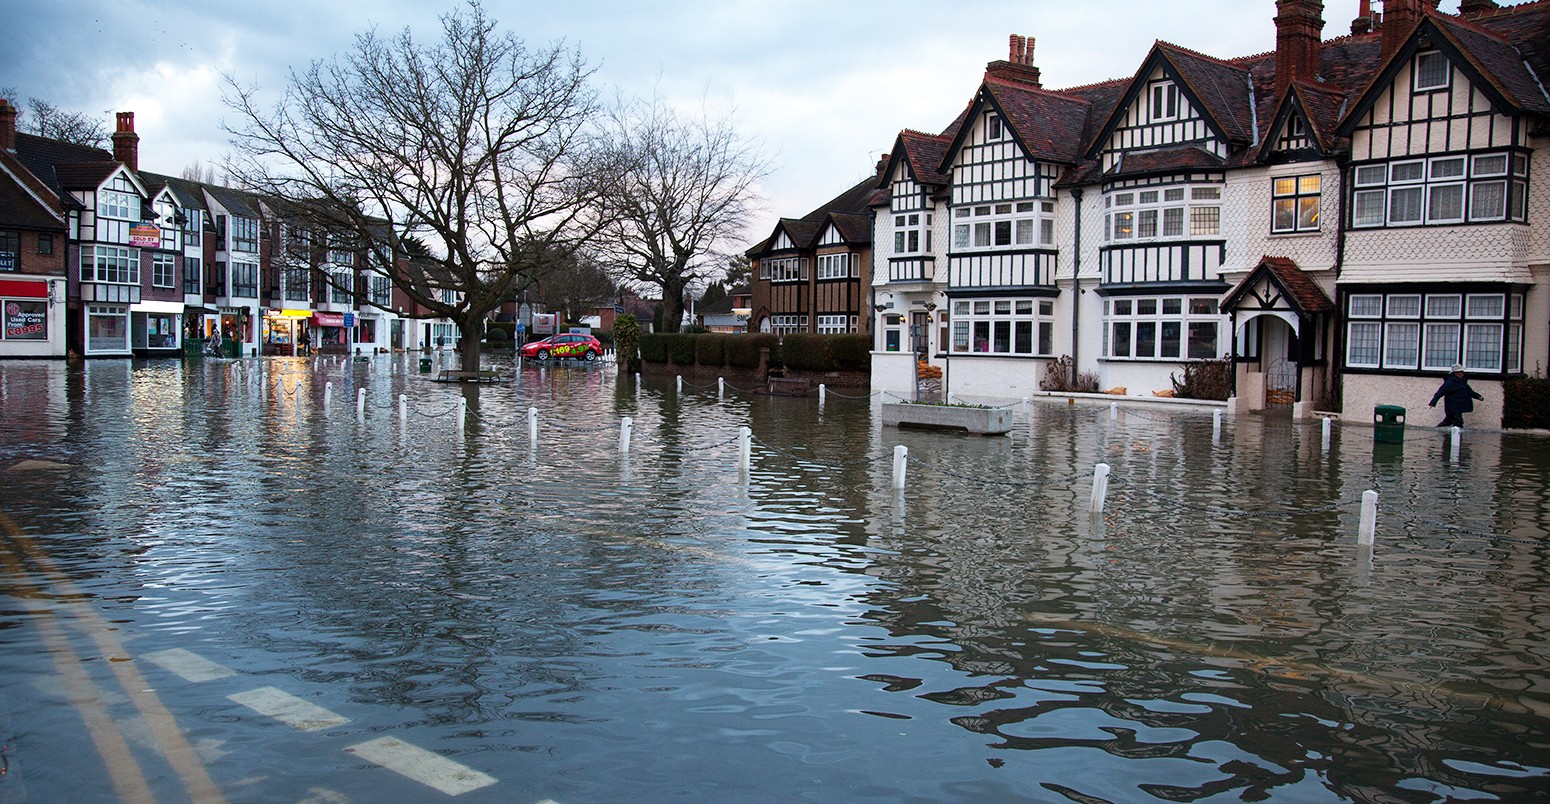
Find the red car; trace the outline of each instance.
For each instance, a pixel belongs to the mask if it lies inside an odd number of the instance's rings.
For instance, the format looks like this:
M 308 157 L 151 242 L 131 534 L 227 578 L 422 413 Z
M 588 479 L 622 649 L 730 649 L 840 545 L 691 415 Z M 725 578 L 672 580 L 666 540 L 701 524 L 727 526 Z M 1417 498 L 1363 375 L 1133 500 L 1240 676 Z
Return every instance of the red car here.
M 537 341 L 524 344 L 520 350 L 522 357 L 546 361 L 552 358 L 575 358 L 590 362 L 598 360 L 602 356 L 603 348 L 601 342 L 591 335 L 574 333 L 556 335 Z

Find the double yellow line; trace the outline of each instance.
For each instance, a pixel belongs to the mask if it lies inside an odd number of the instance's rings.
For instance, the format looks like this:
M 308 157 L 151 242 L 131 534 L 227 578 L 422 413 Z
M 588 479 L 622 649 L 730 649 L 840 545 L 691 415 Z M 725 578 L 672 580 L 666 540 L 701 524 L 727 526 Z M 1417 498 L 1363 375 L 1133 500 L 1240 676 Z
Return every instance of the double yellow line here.
M 61 602 L 35 604 L 37 626 L 71 700 L 81 714 L 92 741 L 104 762 L 120 801 L 153 803 L 156 799 L 120 727 L 107 710 L 102 689 L 91 678 L 62 625 L 68 622 L 92 640 L 147 726 L 158 750 L 178 775 L 191 801 L 218 804 L 225 801 L 170 713 L 144 679 L 132 659 L 114 635 L 113 630 L 74 583 L 10 517 L 0 511 L 0 562 L 11 577 L 23 577 L 29 570 L 28 565 L 44 579 Z

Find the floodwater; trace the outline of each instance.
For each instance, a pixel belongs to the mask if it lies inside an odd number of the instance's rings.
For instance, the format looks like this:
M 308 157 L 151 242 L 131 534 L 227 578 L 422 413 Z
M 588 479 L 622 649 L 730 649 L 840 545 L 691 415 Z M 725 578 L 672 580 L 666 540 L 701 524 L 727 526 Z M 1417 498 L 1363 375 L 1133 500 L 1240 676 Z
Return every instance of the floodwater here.
M 1318 426 L 1251 417 L 1226 421 L 1216 437 L 1209 412 L 1035 403 L 1005 438 L 882 429 L 876 400 L 771 397 L 617 376 L 611 366 L 524 369 L 515 384 L 468 387 L 430 383 L 401 355 L 360 362 L 260 361 L 0 363 L 0 801 L 550 801 L 1369 801 L 1520 800 L 1550 796 L 1550 438 L 1467 431 L 1455 457 L 1445 434 L 1412 424 L 1403 446 L 1374 444 L 1370 427 L 1337 427 L 1326 452 Z M 1356 545 L 1360 493 L 1381 492 L 1375 547 Z M 1105 513 L 1089 517 L 1091 473 L 1100 460 L 1114 467 Z M 892 490 L 892 447 L 910 448 L 905 491 Z M 739 472 L 738 427 L 753 431 L 752 469 Z M 623 416 L 633 417 L 632 449 L 620 455 Z M 537 443 L 529 438 L 527 408 L 540 411 Z M 457 399 L 470 405 L 459 433 Z

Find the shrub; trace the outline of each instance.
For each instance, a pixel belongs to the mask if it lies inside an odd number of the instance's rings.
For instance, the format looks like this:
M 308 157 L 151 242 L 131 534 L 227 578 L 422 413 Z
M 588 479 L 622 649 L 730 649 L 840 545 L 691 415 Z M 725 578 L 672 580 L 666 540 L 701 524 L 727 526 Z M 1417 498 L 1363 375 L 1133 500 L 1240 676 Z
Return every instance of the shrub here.
M 839 334 L 835 335 L 823 336 L 829 338 L 829 348 L 838 369 L 848 371 L 870 371 L 872 341 L 871 336 L 864 334 Z
M 485 340 L 492 343 L 499 342 L 508 342 L 514 339 L 516 322 L 512 321 L 486 321 L 486 327 Z M 502 335 L 495 335 L 498 331 Z
M 637 319 L 632 314 L 622 314 L 615 320 L 614 327 L 609 334 L 616 347 L 617 361 L 628 371 L 638 370 L 641 347 L 641 336 Z
M 639 336 L 639 351 L 640 357 L 644 362 L 661 363 L 666 363 L 668 359 L 666 336 L 659 333 L 644 333 Z M 616 333 L 620 330 L 616 322 Z
M 761 350 L 769 349 L 773 359 L 779 349 L 779 337 L 768 333 L 754 333 L 729 336 L 724 339 L 724 346 L 726 365 L 737 368 L 758 369 Z
M 817 371 L 832 371 L 836 369 L 834 357 L 830 349 L 828 336 L 804 333 L 793 333 L 782 336 L 780 352 L 782 361 L 785 367 L 798 370 Z
M 1502 426 L 1506 428 L 1550 428 L 1550 379 L 1533 377 L 1503 382 L 1503 417 Z
M 669 334 L 662 335 L 665 341 L 668 357 L 673 364 L 683 366 L 693 365 L 695 361 L 695 341 L 698 335 L 677 333 Z
M 594 330 L 591 334 L 606 346 L 615 344 L 613 332 L 606 330 Z
M 725 344 L 728 338 L 725 334 L 715 333 L 706 333 L 695 336 L 695 358 L 698 365 L 720 367 L 726 364 Z
M 511 336 L 504 328 L 496 327 L 492 327 L 485 333 L 485 340 L 492 345 L 497 345 L 504 346 L 511 340 Z
M 1040 385 L 1041 389 L 1054 392 L 1075 393 L 1095 393 L 1099 391 L 1099 379 L 1097 373 L 1092 371 L 1076 373 L 1073 380 L 1073 358 L 1069 355 L 1064 355 L 1047 365 L 1045 376 Z
M 1184 367 L 1184 373 L 1182 381 L 1175 375 L 1170 375 L 1175 397 L 1180 398 L 1225 401 L 1230 397 L 1232 389 L 1232 364 L 1228 358 L 1187 363 Z

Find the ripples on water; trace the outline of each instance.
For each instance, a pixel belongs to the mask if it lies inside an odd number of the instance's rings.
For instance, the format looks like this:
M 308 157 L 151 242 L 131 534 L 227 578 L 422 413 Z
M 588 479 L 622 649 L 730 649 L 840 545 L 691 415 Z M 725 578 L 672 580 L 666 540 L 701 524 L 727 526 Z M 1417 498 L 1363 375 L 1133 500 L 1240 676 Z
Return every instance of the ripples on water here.
M 1544 439 L 1468 432 L 1462 461 L 1448 464 L 1445 436 L 1413 427 L 1402 451 L 1375 451 L 1368 429 L 1341 429 L 1324 455 L 1317 428 L 1243 417 L 1213 446 L 1209 414 L 1129 410 L 1111 424 L 1106 408 L 1039 403 L 1010 437 L 989 439 L 878 428 L 872 404 L 695 392 L 677 396 L 670 378 L 635 387 L 606 368 L 527 369 L 518 384 L 463 388 L 426 382 L 398 357 L 313 369 L 309 361 L 268 360 L 264 388 L 251 390 L 223 363 L 0 363 L 0 469 L 24 458 L 59 461 L 69 469 L 1 474 L 0 504 L 141 653 L 179 645 L 347 715 L 340 744 L 377 730 L 401 735 L 502 779 L 481 800 L 891 800 L 1380 799 L 1520 798 L 1550 793 L 1550 600 Z M 211 771 L 228 784 L 265 768 L 276 798 L 293 800 L 351 766 L 254 723 L 217 694 L 177 699 L 179 725 L 226 747 Z M 22 600 L 48 591 L 48 579 L 12 569 L 5 577 L 6 684 L 47 671 Z M 1377 550 L 1366 560 L 1354 545 L 1357 495 L 1376 484 L 1383 494 Z M 1109 508 L 1100 522 L 1087 517 L 1088 474 L 1098 460 L 1115 466 Z M 396 393 L 425 415 L 469 399 L 467 431 L 458 439 L 451 414 L 396 420 Z M 911 448 L 910 488 L 899 501 L 888 486 L 892 446 Z M 745 483 L 737 471 L 736 428 L 747 424 L 761 442 Z M 635 420 L 629 460 L 618 456 L 619 417 Z M 1341 509 L 1290 516 L 1236 515 L 1322 507 L 1343 500 Z M 537 445 L 527 437 L 527 407 L 542 412 Z M 301 407 L 275 380 L 305 380 Z M 335 383 L 331 415 L 319 411 L 325 378 Z M 369 393 L 365 422 L 354 416 L 355 388 Z

